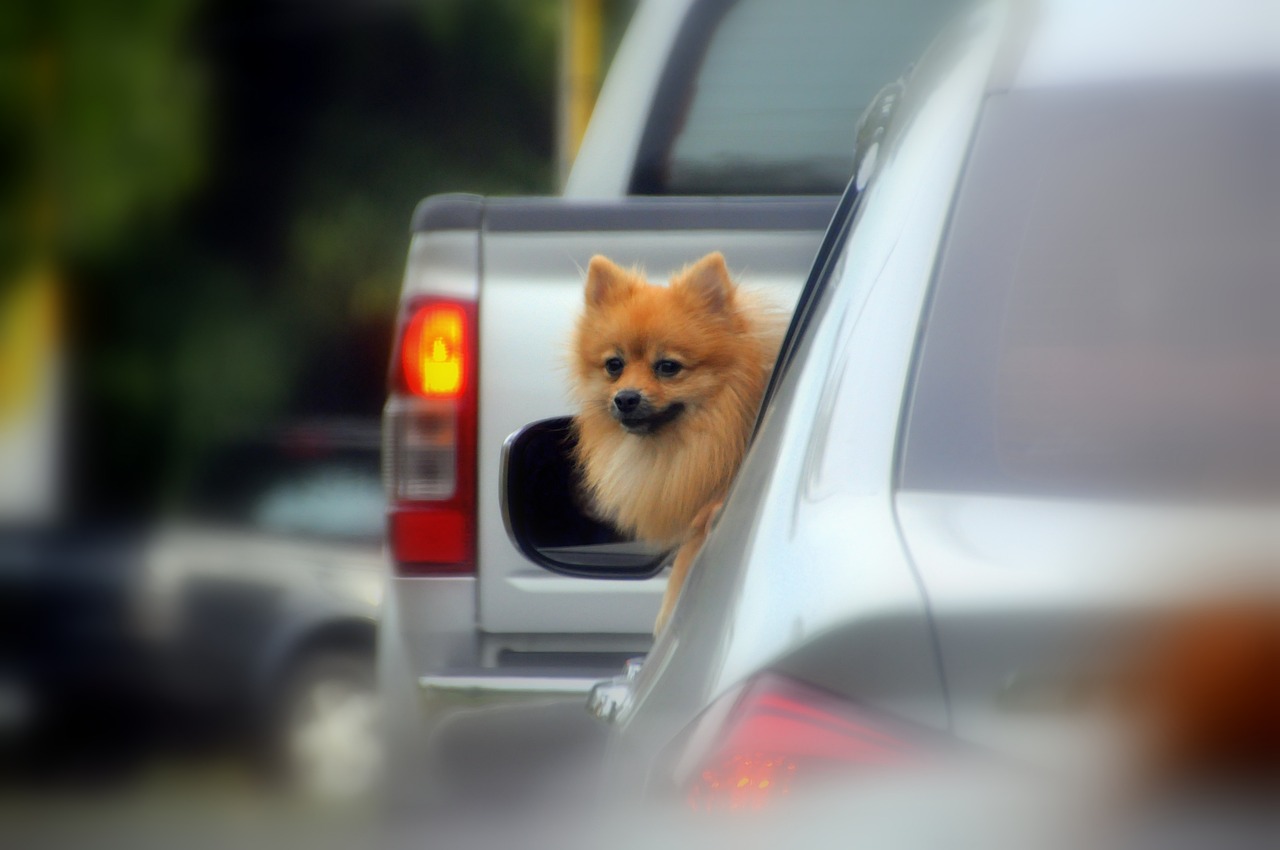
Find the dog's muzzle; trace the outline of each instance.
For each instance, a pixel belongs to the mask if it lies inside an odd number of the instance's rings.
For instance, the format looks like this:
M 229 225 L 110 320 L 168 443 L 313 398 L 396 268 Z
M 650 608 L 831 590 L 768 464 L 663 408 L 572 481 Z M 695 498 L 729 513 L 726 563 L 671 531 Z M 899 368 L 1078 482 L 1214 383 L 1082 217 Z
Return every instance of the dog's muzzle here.
M 679 416 L 684 410 L 683 403 L 676 402 L 658 411 L 643 394 L 635 390 L 620 390 L 614 397 L 609 411 L 625 430 L 633 434 L 653 434 Z

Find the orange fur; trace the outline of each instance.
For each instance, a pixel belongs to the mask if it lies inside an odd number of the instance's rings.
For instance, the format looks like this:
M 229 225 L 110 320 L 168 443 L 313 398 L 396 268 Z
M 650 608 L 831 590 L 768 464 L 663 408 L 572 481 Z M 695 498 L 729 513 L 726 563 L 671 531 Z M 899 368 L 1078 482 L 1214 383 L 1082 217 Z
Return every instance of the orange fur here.
M 1156 783 L 1172 784 L 1217 781 L 1232 783 L 1280 783 L 1280 600 L 1264 592 L 1246 597 L 1210 600 L 1176 617 L 1162 629 L 1136 680 L 1152 738 L 1146 764 Z
M 639 272 L 623 270 L 603 257 L 593 257 L 587 274 L 585 308 L 573 336 L 572 389 L 579 409 L 575 421 L 578 439 L 577 458 L 593 508 L 625 535 L 666 547 L 678 547 L 692 536 L 691 524 L 701 510 L 722 497 L 742 459 L 786 323 L 779 313 L 753 301 L 731 281 L 722 256 L 714 252 L 673 276 L 667 286 L 649 284 Z M 682 411 L 652 433 L 630 433 L 614 414 L 614 396 L 621 390 L 635 390 L 655 412 Z M 683 366 L 674 376 L 658 375 L 655 364 L 669 359 Z M 613 357 L 624 364 L 619 374 L 610 375 L 605 364 Z M 679 592 L 679 581 L 671 581 L 667 595 Z
M 693 561 L 709 534 L 711 523 L 723 504 L 723 500 L 716 500 L 706 505 L 692 521 L 689 536 L 680 547 L 674 560 L 667 587 L 654 628 L 655 634 L 661 631 L 672 614 L 679 592 L 683 585 Z

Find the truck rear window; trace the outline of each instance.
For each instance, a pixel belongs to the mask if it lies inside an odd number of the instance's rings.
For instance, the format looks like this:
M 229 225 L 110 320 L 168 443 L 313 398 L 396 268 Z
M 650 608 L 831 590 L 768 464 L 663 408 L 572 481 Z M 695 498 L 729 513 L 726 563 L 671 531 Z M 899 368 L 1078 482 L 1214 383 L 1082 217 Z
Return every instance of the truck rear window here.
M 1273 154 L 1280 139 L 1280 88 L 1236 84 L 1187 89 L 1027 93 L 996 96 L 988 102 L 943 248 L 921 349 L 903 457 L 902 486 L 913 489 L 1216 497 L 1273 496 L 1280 483 L 1280 181 Z
M 943 24 L 945 11 L 956 6 L 955 0 L 707 0 L 693 7 L 686 35 L 673 58 L 642 148 L 631 191 L 643 195 L 838 195 L 851 175 L 856 124 L 864 108 L 881 88 L 904 73 Z

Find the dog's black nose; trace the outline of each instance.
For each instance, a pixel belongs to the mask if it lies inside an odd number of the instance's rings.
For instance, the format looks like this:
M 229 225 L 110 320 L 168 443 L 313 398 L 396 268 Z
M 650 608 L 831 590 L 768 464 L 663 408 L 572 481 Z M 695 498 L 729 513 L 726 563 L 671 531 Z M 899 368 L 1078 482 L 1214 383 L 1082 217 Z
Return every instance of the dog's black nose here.
M 635 411 L 640 405 L 642 401 L 642 396 L 638 391 L 632 390 L 624 390 L 617 393 L 614 397 L 613 401 L 614 405 L 619 412 L 623 414 L 627 414 Z

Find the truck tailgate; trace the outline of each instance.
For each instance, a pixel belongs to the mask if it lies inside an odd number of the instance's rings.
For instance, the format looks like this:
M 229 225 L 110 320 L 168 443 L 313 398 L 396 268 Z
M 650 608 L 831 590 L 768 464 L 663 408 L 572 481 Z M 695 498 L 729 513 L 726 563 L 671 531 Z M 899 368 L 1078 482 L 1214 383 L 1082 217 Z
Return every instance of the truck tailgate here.
M 506 437 L 532 420 L 570 414 L 567 363 L 571 329 L 582 303 L 583 272 L 592 254 L 603 254 L 625 266 L 638 263 L 657 281 L 710 251 L 721 250 L 735 276 L 745 287 L 769 292 L 780 306 L 793 307 L 837 199 L 803 200 L 635 200 L 589 205 L 558 200 L 489 202 L 481 232 L 480 346 L 478 520 L 479 607 L 481 628 L 490 632 L 575 632 L 646 633 L 652 629 L 666 577 L 643 581 L 577 579 L 553 574 L 524 559 L 507 537 L 499 508 L 500 451 Z

